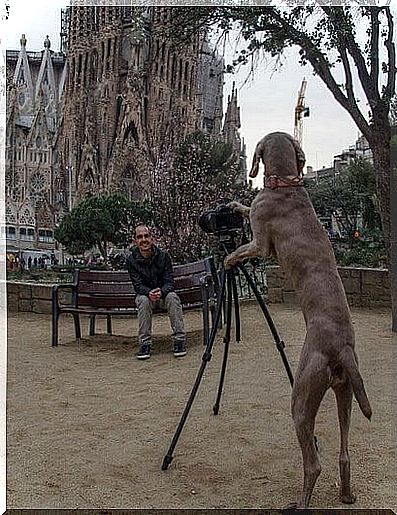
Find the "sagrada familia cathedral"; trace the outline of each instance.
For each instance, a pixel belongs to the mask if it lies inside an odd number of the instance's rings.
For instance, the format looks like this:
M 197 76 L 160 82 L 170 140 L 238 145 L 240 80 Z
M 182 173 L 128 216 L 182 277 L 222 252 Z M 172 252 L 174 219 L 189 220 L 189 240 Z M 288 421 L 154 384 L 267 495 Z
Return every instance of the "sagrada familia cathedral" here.
M 81 198 L 89 192 L 120 191 L 131 199 L 144 198 L 149 186 L 151 175 L 164 157 L 166 147 L 174 145 L 192 131 L 201 130 L 230 143 L 238 156 L 245 154 L 239 134 L 240 117 L 235 88 L 229 97 L 225 117 L 223 111 L 224 61 L 216 56 L 203 35 L 196 35 L 184 46 L 172 46 L 164 30 L 172 16 L 172 7 L 109 7 L 70 7 L 62 11 L 61 52 L 54 52 L 47 36 L 42 52 L 29 52 L 26 37 L 22 34 L 20 50 L 7 50 L 6 201 L 6 233 L 8 250 L 37 249 L 54 249 L 53 229 L 60 218 Z

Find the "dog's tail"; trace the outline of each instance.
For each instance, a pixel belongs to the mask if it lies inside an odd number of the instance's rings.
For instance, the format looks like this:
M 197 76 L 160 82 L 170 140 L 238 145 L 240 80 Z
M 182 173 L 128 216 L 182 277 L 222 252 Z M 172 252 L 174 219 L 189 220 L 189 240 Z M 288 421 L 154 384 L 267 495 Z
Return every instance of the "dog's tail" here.
M 372 415 L 372 410 L 367 396 L 362 378 L 358 368 L 355 354 L 353 348 L 349 346 L 345 346 L 339 354 L 339 358 L 351 382 L 354 395 L 364 416 L 370 420 Z

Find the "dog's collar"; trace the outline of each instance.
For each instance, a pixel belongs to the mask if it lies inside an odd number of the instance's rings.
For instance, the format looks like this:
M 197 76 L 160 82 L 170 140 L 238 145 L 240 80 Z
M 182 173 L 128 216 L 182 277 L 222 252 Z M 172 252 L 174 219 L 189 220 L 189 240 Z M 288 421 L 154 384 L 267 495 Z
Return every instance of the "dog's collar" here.
M 292 178 L 280 177 L 276 175 L 272 175 L 265 178 L 264 185 L 265 188 L 274 189 L 284 187 L 292 187 L 303 186 L 303 177 L 299 176 L 293 176 Z

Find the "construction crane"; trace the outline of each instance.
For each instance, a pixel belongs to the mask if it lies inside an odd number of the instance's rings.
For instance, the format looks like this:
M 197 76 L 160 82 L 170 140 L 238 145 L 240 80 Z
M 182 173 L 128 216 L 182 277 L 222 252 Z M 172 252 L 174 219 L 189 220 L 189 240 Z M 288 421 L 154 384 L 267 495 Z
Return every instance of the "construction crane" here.
M 303 78 L 300 89 L 298 94 L 298 98 L 297 103 L 295 108 L 294 127 L 294 137 L 302 146 L 303 132 L 303 117 L 309 117 L 310 113 L 309 107 L 305 106 L 304 101 L 307 84 L 306 78 Z

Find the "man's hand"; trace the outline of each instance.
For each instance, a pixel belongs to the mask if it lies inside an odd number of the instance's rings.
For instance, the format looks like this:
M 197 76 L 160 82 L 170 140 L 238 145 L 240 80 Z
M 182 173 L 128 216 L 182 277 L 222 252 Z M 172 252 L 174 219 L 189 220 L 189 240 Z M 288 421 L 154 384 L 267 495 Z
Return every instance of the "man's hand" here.
M 155 288 L 149 292 L 149 299 L 154 302 L 160 300 L 161 296 L 161 289 L 159 288 Z

